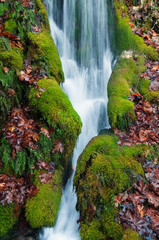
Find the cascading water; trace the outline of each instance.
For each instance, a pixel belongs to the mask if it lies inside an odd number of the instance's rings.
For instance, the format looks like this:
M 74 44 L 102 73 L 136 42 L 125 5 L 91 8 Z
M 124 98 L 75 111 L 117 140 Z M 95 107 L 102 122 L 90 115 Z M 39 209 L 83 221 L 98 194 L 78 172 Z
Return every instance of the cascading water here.
M 73 156 L 73 167 L 76 168 L 76 163 L 79 156 L 90 139 L 98 134 L 99 130 L 105 128 L 109 127 L 107 115 L 107 83 L 111 73 L 112 54 L 110 50 L 108 33 L 107 4 L 107 0 L 45 0 L 48 13 L 52 36 L 58 49 L 59 53 L 61 59 L 65 77 L 65 82 L 62 87 L 72 103 L 73 106 L 80 116 L 83 124 L 82 131 L 79 137 Z M 79 214 L 76 210 L 77 197 L 73 189 L 73 174 L 64 188 L 59 212 L 56 224 L 54 228 L 44 228 L 40 236 L 40 240 L 80 240 L 77 222 Z

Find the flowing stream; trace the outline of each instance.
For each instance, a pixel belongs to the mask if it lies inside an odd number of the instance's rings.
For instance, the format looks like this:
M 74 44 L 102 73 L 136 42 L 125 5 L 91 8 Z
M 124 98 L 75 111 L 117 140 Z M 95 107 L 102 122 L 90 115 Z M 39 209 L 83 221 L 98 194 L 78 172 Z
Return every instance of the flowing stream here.
M 74 108 L 80 116 L 83 124 L 82 131 L 78 139 L 74 152 L 72 162 L 74 169 L 76 168 L 77 159 L 91 138 L 97 135 L 100 130 L 109 127 L 107 115 L 107 85 L 112 69 L 113 54 L 111 53 L 109 40 L 108 29 L 107 0 L 45 0 L 51 29 L 51 33 L 57 47 L 61 60 L 65 77 L 65 82 L 62 86 L 63 89 L 68 96 Z M 40 240 L 79 240 L 80 238 L 77 221 L 79 218 L 79 214 L 76 210 L 76 205 L 77 199 L 75 191 L 73 189 L 73 174 L 71 178 L 70 177 L 63 191 L 61 203 L 57 220 L 54 228 L 44 228 L 40 236 Z

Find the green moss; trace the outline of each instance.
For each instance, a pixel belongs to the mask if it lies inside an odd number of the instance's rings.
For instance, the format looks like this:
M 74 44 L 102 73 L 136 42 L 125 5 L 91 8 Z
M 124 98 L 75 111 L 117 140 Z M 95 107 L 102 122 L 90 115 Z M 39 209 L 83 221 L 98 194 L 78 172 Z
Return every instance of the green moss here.
M 140 240 L 140 238 L 139 234 L 135 231 L 134 231 L 129 228 L 127 228 L 124 232 L 124 234 L 122 238 L 122 240 L 131 240 L 129 239 L 134 240 Z
M 66 148 L 69 153 L 69 156 L 75 146 L 75 142 L 77 137 L 80 132 L 81 128 L 81 123 L 80 118 L 76 112 L 73 108 L 71 103 L 66 95 L 58 84 L 54 79 L 43 79 L 38 82 L 39 89 L 40 88 L 42 88 L 46 90 L 41 96 L 39 100 L 36 96 L 39 90 L 34 90 L 36 89 L 32 88 L 29 95 L 30 104 L 32 108 L 35 113 L 40 113 L 44 119 L 56 129 L 56 130 L 59 129 L 60 134 L 66 144 Z
M 78 160 L 77 167 L 74 179 L 74 184 L 76 188 L 78 198 L 78 202 L 77 207 L 80 212 L 81 219 L 83 219 L 81 225 L 81 231 L 82 240 L 87 238 L 87 233 L 90 240 L 89 235 L 89 227 L 91 232 L 91 226 L 92 222 L 98 222 L 98 227 L 93 231 L 98 231 L 102 232 L 104 236 L 103 238 L 111 238 L 115 240 L 118 240 L 122 238 L 123 232 L 122 226 L 117 222 L 117 216 L 118 210 L 114 208 L 113 204 L 114 202 L 114 196 L 124 191 L 131 186 L 133 182 L 137 181 L 140 175 L 144 176 L 144 174 L 141 163 L 138 162 L 134 156 L 137 156 L 139 151 L 142 155 L 149 147 L 143 145 L 139 146 L 132 146 L 131 148 L 126 146 L 121 146 L 123 147 L 117 145 L 118 138 L 113 135 L 100 135 L 91 140 L 81 155 Z M 95 206 L 96 213 L 91 221 L 89 211 L 90 206 Z M 88 232 L 85 233 L 86 225 L 88 228 Z
M 87 222 L 84 224 L 82 224 L 80 231 L 81 239 L 86 240 L 99 240 L 104 238 L 104 236 L 102 232 L 100 230 L 100 223 L 98 221 L 94 220 L 91 223 Z
M 13 204 L 7 205 L 2 207 L 0 203 L 0 237 L 1 237 L 5 236 L 8 232 L 8 231 L 12 229 L 14 225 L 17 221 L 17 218 L 14 217 L 14 210 L 15 204 Z
M 37 5 L 38 10 L 42 18 L 42 21 L 47 29 L 48 30 L 50 31 L 49 23 L 46 9 L 41 0 L 35 0 L 35 1 Z
M 40 189 L 36 196 L 28 200 L 27 201 L 25 208 L 26 214 L 26 218 L 28 222 L 32 228 L 37 228 L 46 226 L 49 227 L 54 226 L 58 213 L 62 192 L 62 182 L 61 171 L 57 170 L 56 170 L 53 175 L 53 180 L 52 178 L 51 183 L 47 183 L 43 185 L 39 182 L 38 177 L 36 179 L 34 183 L 40 187 Z
M 122 238 L 123 232 L 122 224 L 121 226 L 115 219 L 117 219 L 116 213 L 116 209 L 114 209 L 112 205 L 109 203 L 104 206 L 104 211 L 101 218 L 103 232 L 105 233 L 105 236 L 108 236 L 114 240 L 118 240 Z
M 159 57 L 159 55 L 152 46 L 147 46 L 149 45 L 145 44 L 143 39 L 137 35 L 133 34 L 129 25 L 130 20 L 128 16 L 128 10 L 126 6 L 120 1 L 114 0 L 115 10 L 116 18 L 117 22 L 116 27 L 117 37 L 117 41 L 119 53 L 120 53 L 124 50 L 128 50 L 130 49 L 137 50 L 140 52 L 145 54 L 148 58 L 153 59 L 158 59 Z
M 8 33 L 12 34 L 16 33 L 17 29 L 17 25 L 15 20 L 14 19 L 10 19 L 6 21 L 5 22 L 5 29 L 3 30 L 10 32 Z
M 130 89 L 138 89 L 139 82 L 141 73 L 145 70 L 145 68 L 144 64 L 145 60 L 144 57 L 137 55 L 138 54 L 134 55 L 135 60 L 134 60 L 132 55 L 130 58 L 126 58 L 126 57 L 121 55 L 117 62 L 110 79 L 108 85 L 108 95 L 109 99 L 108 104 L 108 110 L 109 120 L 111 125 L 113 129 L 117 127 L 122 130 L 123 130 L 127 129 L 128 125 L 135 119 L 134 104 L 130 101 L 128 99 L 128 95 L 130 95 Z M 136 60 L 137 57 L 137 62 Z
M 128 100 L 127 99 L 123 99 L 120 97 L 109 97 L 108 105 L 108 109 L 109 121 L 111 125 L 111 126 L 114 130 L 116 127 L 120 129 L 120 130 L 124 130 L 128 128 L 129 124 L 135 119 L 134 104 Z
M 50 75 L 54 77 L 57 81 L 59 83 L 64 81 L 64 75 L 62 69 L 62 67 L 58 52 L 53 40 L 49 32 L 45 30 L 42 31 L 42 32 L 38 34 L 34 33 L 28 33 L 28 38 L 30 42 L 29 52 L 28 53 L 35 61 L 40 60 L 46 63 L 48 68 L 49 68 Z
M 131 182 L 129 173 L 134 170 L 138 174 L 143 174 L 143 170 L 141 164 L 137 162 L 137 161 L 133 156 L 138 154 L 138 151 L 142 151 L 146 146 L 135 146 L 135 145 L 130 148 L 126 146 L 121 147 L 117 145 L 118 137 L 111 135 L 101 135 L 92 139 L 83 152 L 80 157 L 77 166 L 77 168 L 74 180 L 74 184 L 78 187 L 78 181 L 82 181 L 80 179 L 81 174 L 85 172 L 87 164 L 92 156 L 91 165 L 91 173 L 97 175 L 98 173 L 102 174 L 110 179 L 110 182 L 113 186 L 113 190 L 111 187 L 110 189 L 113 193 L 122 192 Z
M 4 65 L 5 66 L 10 68 L 19 69 L 17 70 L 22 70 L 23 64 L 23 59 L 20 53 L 20 51 L 17 51 L 19 50 L 15 48 L 13 51 L 0 51 L 0 61 L 2 61 Z
M 108 114 L 110 123 L 112 128 L 115 129 L 116 127 L 122 131 L 127 129 L 130 123 L 134 121 L 136 117 L 134 110 L 134 103 L 127 99 L 130 94 L 130 91 L 139 92 L 146 99 L 151 102 L 155 102 L 155 101 L 159 100 L 159 91 L 150 91 L 149 88 L 150 84 L 150 80 L 145 80 L 144 78 L 140 78 L 141 74 L 146 70 L 145 63 L 145 58 L 137 53 L 132 52 L 128 51 L 122 54 L 119 58 L 116 64 L 108 84 L 108 98 L 109 96 L 108 105 Z
M 148 79 L 141 78 L 139 82 L 139 90 L 141 94 L 142 95 L 143 95 L 145 99 L 146 99 L 150 102 L 157 102 L 159 99 L 159 91 L 150 91 L 149 89 L 151 81 Z

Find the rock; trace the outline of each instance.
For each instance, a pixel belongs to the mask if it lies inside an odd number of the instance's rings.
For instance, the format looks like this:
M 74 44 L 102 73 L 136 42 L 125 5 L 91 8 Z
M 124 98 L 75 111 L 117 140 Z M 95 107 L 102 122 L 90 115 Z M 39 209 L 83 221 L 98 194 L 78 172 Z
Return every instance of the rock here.
M 80 212 L 81 228 L 80 232 L 81 236 L 81 240 L 104 239 L 122 239 L 123 234 L 125 240 L 124 230 L 117 220 L 117 216 L 118 210 L 114 206 L 114 196 L 119 193 L 125 191 L 135 181 L 142 176 L 144 176 L 142 166 L 134 156 L 138 154 L 139 150 L 142 153 L 148 149 L 148 146 L 137 146 L 129 147 L 125 146 L 121 147 L 117 145 L 118 138 L 112 134 L 113 135 L 100 135 L 92 139 L 81 154 L 78 160 L 77 167 L 74 179 L 74 184 L 76 188 L 78 199 L 77 208 Z M 136 232 L 132 233 L 130 232 L 130 236 L 139 236 Z M 132 238 L 127 238 L 128 240 Z

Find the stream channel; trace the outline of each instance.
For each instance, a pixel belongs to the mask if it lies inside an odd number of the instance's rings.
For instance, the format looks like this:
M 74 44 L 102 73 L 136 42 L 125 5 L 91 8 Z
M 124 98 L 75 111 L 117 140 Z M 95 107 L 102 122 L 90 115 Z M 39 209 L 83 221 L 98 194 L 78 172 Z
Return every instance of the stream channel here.
M 45 0 L 52 35 L 58 50 L 61 60 L 65 77 L 65 82 L 61 87 L 68 96 L 74 108 L 81 118 L 83 126 L 74 151 L 72 159 L 73 168 L 76 169 L 76 164 L 79 156 L 91 138 L 97 135 L 101 129 L 109 128 L 109 124 L 107 114 L 107 84 L 112 71 L 113 55 L 111 51 L 108 30 L 108 13 L 107 0 Z M 79 214 L 76 210 L 77 195 L 73 189 L 73 174 L 71 178 L 69 178 L 63 192 L 57 220 L 54 228 L 44 228 L 39 236 L 40 240 L 80 240 L 79 227 L 77 221 L 79 218 Z

